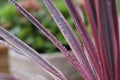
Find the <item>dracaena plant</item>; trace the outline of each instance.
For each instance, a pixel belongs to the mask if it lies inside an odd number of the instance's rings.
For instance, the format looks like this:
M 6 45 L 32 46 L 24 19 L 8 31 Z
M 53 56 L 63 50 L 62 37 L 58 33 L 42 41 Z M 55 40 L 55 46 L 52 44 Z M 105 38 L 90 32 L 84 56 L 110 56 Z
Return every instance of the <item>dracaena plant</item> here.
M 55 6 L 52 1 L 53 0 L 43 0 L 44 3 L 57 25 L 59 29 L 68 43 L 71 49 L 73 54 L 70 53 L 56 38 L 53 34 L 52 34 L 36 19 L 26 10 L 22 7 L 14 0 L 9 0 L 17 9 L 18 10 L 32 23 L 36 26 L 36 28 L 40 30 L 60 51 L 64 54 L 66 58 L 80 74 L 85 80 L 120 80 L 120 61 L 119 63 L 120 55 L 120 46 L 119 33 L 120 35 L 118 24 L 118 17 L 116 5 L 116 0 L 83 0 L 85 10 L 88 16 L 88 18 L 92 32 L 93 36 L 93 41 L 90 37 L 83 20 L 80 15 L 77 7 L 73 0 L 64 0 L 65 3 L 72 18 L 76 28 L 82 40 L 82 44 L 79 39 L 75 34 L 74 31 L 60 12 Z M 4 39 L 0 41 L 0 43 L 5 45 L 13 49 L 19 53 L 27 57 L 37 64 L 45 70 L 56 80 L 67 80 L 67 79 L 62 72 L 61 72 L 34 50 L 31 48 L 29 46 L 1 27 L 0 28 L 0 37 Z

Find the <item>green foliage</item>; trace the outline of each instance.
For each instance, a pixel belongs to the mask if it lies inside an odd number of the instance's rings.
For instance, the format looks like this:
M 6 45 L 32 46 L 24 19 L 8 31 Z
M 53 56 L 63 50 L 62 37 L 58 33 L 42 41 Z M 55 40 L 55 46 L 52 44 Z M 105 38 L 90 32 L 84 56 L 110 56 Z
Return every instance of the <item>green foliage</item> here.
M 35 28 L 33 26 L 29 21 L 25 18 L 10 4 L 7 4 L 9 3 L 2 1 L 4 2 L 2 8 L 0 8 L 0 25 L 4 26 L 9 29 L 12 33 L 22 40 L 28 44 L 36 50 L 41 53 L 45 53 L 56 52 L 58 50 L 49 40 L 45 38 L 42 34 L 40 35 L 38 30 Z M 42 0 L 38 0 L 41 2 L 39 2 L 40 6 L 41 6 L 39 11 L 30 11 L 42 24 L 56 36 L 58 40 L 60 40 L 63 44 L 65 46 L 69 49 L 69 47 L 64 38 L 57 27 L 57 26 L 54 21 L 51 17 L 48 11 L 41 1 Z M 72 20 L 68 12 L 65 4 L 63 0 L 54 0 L 54 2 L 55 4 L 65 17 L 69 23 L 73 28 L 75 30 L 76 30 L 75 28 Z M 87 17 L 85 13 L 84 14 L 83 16 L 85 17 L 85 24 L 86 22 L 87 26 L 89 26 L 88 23 Z M 76 34 L 78 34 L 77 31 L 76 32 Z
M 57 48 L 51 43 L 43 36 L 41 35 L 43 34 L 39 35 L 39 33 L 36 29 L 31 26 L 34 26 L 27 21 L 29 20 L 27 20 L 21 15 L 16 10 L 12 5 L 7 3 L 7 0 L 1 0 L 0 5 L 1 5 L 0 12 L 0 25 L 4 26 L 9 29 L 10 29 L 11 32 L 22 40 L 24 41 L 32 47 L 39 52 L 46 52 L 48 53 L 57 51 Z M 46 9 L 42 2 L 41 1 L 42 0 L 38 0 L 40 1 L 41 8 L 38 12 L 33 12 L 31 11 L 34 16 L 48 29 L 59 39 L 57 40 L 60 40 L 63 44 L 64 45 L 69 48 L 68 45 L 58 29 L 55 23 L 51 17 L 49 13 Z M 55 4 L 65 17 L 69 23 L 74 29 L 75 31 L 74 25 L 70 16 L 67 10 L 66 6 L 63 1 L 64 0 L 54 0 L 54 2 Z M 83 12 L 84 20 L 88 30 L 90 33 L 90 28 L 88 22 L 87 16 L 86 16 L 85 12 Z M 120 4 L 119 6 L 120 0 L 117 0 L 118 9 L 119 15 L 120 13 Z M 77 30 L 76 33 L 77 35 Z
M 10 4 L 7 4 L 7 3 L 1 7 L 0 12 L 0 24 L 4 26 L 5 27 L 7 27 L 12 26 L 12 22 L 14 22 L 16 24 L 18 20 L 17 17 L 18 19 L 16 12 L 15 14 L 16 11 L 14 7 Z
M 41 34 L 40 36 L 38 29 L 37 31 L 36 27 L 35 29 L 32 24 L 27 21 L 29 20 L 27 20 L 19 13 L 18 12 L 14 7 L 6 2 L 4 2 L 4 4 L 0 10 L 0 23 L 1 25 L 6 27 L 7 28 L 15 35 L 28 44 L 36 50 L 41 53 L 46 52 L 44 53 L 56 52 L 58 49 Z M 40 5 L 41 7 L 39 11 L 31 11 L 31 12 L 45 27 L 51 31 L 51 33 L 53 33 L 58 39 L 59 40 L 67 47 L 68 47 L 68 45 L 58 29 L 57 26 L 51 17 L 49 13 L 42 3 L 41 0 L 38 1 L 40 1 Z M 54 1 L 56 5 L 60 10 L 63 14 L 70 24 L 72 26 L 74 26 L 71 18 L 70 17 L 70 16 L 64 3 L 63 0 L 62 1 L 60 0 L 55 1 L 57 0 Z M 62 7 L 61 5 L 62 3 Z

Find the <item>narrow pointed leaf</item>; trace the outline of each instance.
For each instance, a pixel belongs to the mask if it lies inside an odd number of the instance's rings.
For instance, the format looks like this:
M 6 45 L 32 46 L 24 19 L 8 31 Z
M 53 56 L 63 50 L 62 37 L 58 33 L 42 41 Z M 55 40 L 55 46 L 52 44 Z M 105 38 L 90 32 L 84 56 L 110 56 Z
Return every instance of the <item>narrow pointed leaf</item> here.
M 117 41 L 115 30 L 114 20 L 112 16 L 112 15 L 114 12 L 112 10 L 112 2 L 111 2 L 107 0 L 99 0 L 101 1 L 96 1 L 97 12 L 98 20 L 98 24 L 99 40 L 101 52 L 100 55 L 101 53 L 101 58 L 103 58 L 102 61 L 104 68 L 104 72 L 106 76 L 106 80 L 110 80 L 115 78 L 114 70 L 115 68 L 115 64 L 117 63 L 114 63 L 115 59 L 115 54 L 118 54 Z
M 63 53 L 64 53 L 65 57 L 69 60 L 67 61 L 71 61 L 70 62 L 79 73 L 83 75 L 82 76 L 86 79 L 88 79 L 88 77 L 84 72 L 81 67 L 81 66 L 76 59 L 75 59 L 70 55 L 70 51 L 69 53 L 66 48 L 51 34 L 48 30 L 43 27 L 43 25 L 42 25 L 37 21 L 39 20 L 37 20 L 27 11 L 18 4 L 13 0 L 10 0 L 10 1 L 23 15 L 32 23 L 47 37 L 51 42 L 53 42 L 54 45 Z
M 120 78 L 120 60 L 119 62 L 120 58 L 120 16 L 119 18 L 119 21 L 118 30 L 119 28 L 118 32 L 119 34 L 118 39 L 119 37 L 118 42 L 118 55 L 117 53 L 115 60 L 116 58 L 115 64 L 116 62 L 115 66 L 116 65 L 115 69 L 116 67 L 115 72 L 115 76 L 116 78 L 114 79 L 119 80 Z
M 73 1 L 71 0 L 65 0 L 66 3 L 70 13 L 73 19 L 75 25 L 81 37 L 86 49 L 87 49 L 88 53 L 88 57 L 89 55 L 91 62 L 92 60 L 92 65 L 93 65 L 96 72 L 95 75 L 97 73 L 99 78 L 102 79 L 101 77 L 100 64 L 98 63 L 100 63 L 99 59 L 98 54 L 94 45 L 93 44 L 91 39 L 90 38 L 84 23 L 83 22 L 81 16 L 79 14 L 79 12 L 78 12 L 76 7 Z
M 95 4 L 95 0 L 84 0 L 85 9 L 88 16 L 88 19 L 90 23 L 90 28 L 91 26 L 93 36 L 95 41 L 95 44 L 97 48 L 97 49 L 99 53 L 99 49 L 98 36 L 98 32 L 97 19 L 96 11 Z
M 66 80 L 67 80 L 60 71 L 50 64 L 47 60 L 40 56 L 40 54 L 38 53 L 23 42 L 11 34 L 7 31 L 1 27 L 0 28 L 0 37 L 1 37 L 14 46 L 21 51 L 37 64 L 41 67 L 46 70 L 53 75 L 59 78 L 59 79 Z
M 96 13 L 95 4 L 95 0 L 84 0 L 85 9 L 88 16 L 89 21 L 91 26 L 90 26 L 92 30 L 92 33 L 94 37 L 97 48 L 98 49 L 99 49 L 98 42 L 98 31 L 97 20 Z
M 120 69 L 119 71 L 120 66 L 120 62 L 119 61 L 120 57 L 120 53 L 119 50 L 120 52 L 119 46 L 120 48 L 119 44 L 120 40 L 119 37 L 118 37 L 120 32 L 119 29 L 120 25 L 119 27 L 118 16 L 116 2 L 116 0 L 110 0 L 111 4 L 111 8 L 112 12 L 111 10 L 112 14 L 113 22 L 115 30 L 115 35 L 113 36 L 116 36 L 117 45 L 116 43 L 117 47 L 116 47 L 118 51 L 119 52 L 116 52 L 114 56 L 115 62 L 114 61 L 115 69 L 115 79 L 119 79 L 118 80 L 120 79 Z
M 43 0 L 43 1 L 51 14 L 53 18 L 58 26 L 58 27 L 67 41 L 76 57 L 80 63 L 81 64 L 83 64 L 81 66 L 86 73 L 87 71 L 87 74 L 90 79 L 90 80 L 95 78 L 93 77 L 95 76 L 93 76 L 91 68 L 83 51 L 82 46 L 81 46 L 79 41 L 77 37 L 75 36 L 74 32 L 71 28 L 69 24 L 67 22 L 63 16 L 57 9 L 53 4 L 51 1 L 52 0 Z
M 113 23 L 114 23 L 115 31 L 117 37 L 119 35 L 119 32 L 118 29 L 120 29 L 118 27 L 119 24 L 118 24 L 118 12 L 117 12 L 116 0 L 110 0 L 111 3 L 111 10 L 112 10 Z M 117 38 L 118 38 L 118 37 Z M 118 39 L 117 39 L 118 40 Z
M 44 3 L 48 9 L 59 28 L 69 45 L 73 52 L 73 54 L 70 54 L 70 53 L 54 36 L 37 20 L 14 0 L 9 0 L 28 20 L 32 23 L 60 50 L 75 68 L 82 76 L 85 80 L 119 80 L 120 78 L 120 61 L 119 63 L 120 55 L 120 26 L 118 26 L 118 16 L 116 4 L 116 0 L 83 0 L 84 2 L 85 10 L 88 16 L 88 17 L 92 31 L 93 36 L 95 43 L 94 45 L 88 33 L 85 25 L 79 13 L 78 8 L 76 8 L 76 5 L 73 0 L 64 0 L 66 4 L 70 14 L 74 22 L 75 26 L 79 33 L 81 37 L 83 43 L 83 47 L 81 44 L 70 25 L 67 22 L 63 16 L 60 12 L 55 6 L 52 2 L 52 0 L 43 0 Z M 0 28 L 0 38 L 1 36 L 0 44 L 1 44 L 5 45 L 23 55 L 27 57 L 33 61 L 43 68 L 49 73 L 50 73 L 52 77 L 56 80 L 67 80 L 62 73 L 42 57 L 35 51 L 20 40 L 1 27 Z M 85 49 L 83 48 L 85 45 Z M 3 41 L 4 38 L 5 41 Z

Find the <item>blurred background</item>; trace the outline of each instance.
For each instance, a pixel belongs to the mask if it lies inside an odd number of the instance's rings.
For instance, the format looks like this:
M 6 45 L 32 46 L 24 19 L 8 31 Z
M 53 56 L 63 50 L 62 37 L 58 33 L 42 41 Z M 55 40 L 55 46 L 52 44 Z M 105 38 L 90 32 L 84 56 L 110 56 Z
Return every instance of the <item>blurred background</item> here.
M 10 31 L 12 33 L 28 44 L 33 48 L 40 53 L 47 53 L 56 52 L 57 50 L 57 48 L 46 38 L 41 34 L 40 33 L 27 19 L 23 16 L 9 3 L 8 2 L 7 0 L 0 0 L 0 6 L 1 4 L 0 13 L 0 25 L 4 27 Z M 50 30 L 50 32 L 54 34 L 63 44 L 64 45 L 68 48 L 67 44 L 57 27 L 55 23 L 51 17 L 48 11 L 43 4 L 41 0 L 19 0 L 19 3 L 26 9 L 31 13 L 49 30 Z M 68 12 L 64 3 L 63 0 L 54 0 L 54 2 L 56 5 L 58 7 L 65 17 L 72 27 L 73 26 L 74 26 Z
M 23 16 L 6 0 L 0 0 L 0 25 L 4 27 L 10 31 L 12 33 L 28 44 L 33 48 L 40 53 L 47 53 L 56 52 L 57 50 L 57 48 L 41 34 L 40 33 L 27 19 Z M 60 40 L 63 44 L 65 46 L 69 49 L 69 47 L 66 42 L 65 40 L 58 29 L 55 23 L 51 17 L 49 13 L 43 4 L 41 0 L 19 0 L 19 3 L 31 13 L 39 20 L 42 24 L 56 36 L 58 40 Z M 64 0 L 53 0 L 56 5 L 60 10 L 63 14 L 72 27 L 74 28 L 74 25 L 69 14 L 63 1 Z M 88 28 L 88 30 L 90 30 L 88 26 L 89 26 L 88 22 L 87 17 L 84 11 L 83 12 L 84 20 Z M 78 3 L 81 0 L 76 0 L 77 2 L 78 6 L 81 6 L 82 4 L 83 3 Z M 120 14 L 120 5 L 118 4 L 118 11 Z M 119 1 L 116 3 L 119 3 L 120 3 L 120 0 L 116 0 Z M 76 30 L 74 29 L 76 33 L 77 34 Z
M 23 16 L 9 3 L 8 4 L 8 0 L 0 0 L 0 25 L 7 29 L 8 30 L 13 34 L 25 42 L 30 46 L 40 53 L 48 53 L 57 52 L 58 50 L 53 44 L 38 31 L 27 19 Z M 19 0 L 18 2 L 26 9 L 31 13 L 52 33 L 56 36 L 58 40 L 60 40 L 63 44 L 65 46 L 69 49 L 70 49 L 65 40 L 58 29 L 57 26 L 51 17 L 48 11 L 43 4 L 44 3 L 40 0 Z M 71 18 L 63 1 L 64 0 L 53 0 L 55 4 L 65 17 L 69 23 L 73 28 L 76 34 L 78 35 Z M 85 23 L 89 32 L 90 32 L 90 29 L 87 17 L 84 10 L 83 5 L 80 0 L 76 0 L 76 2 L 79 8 L 82 8 L 82 15 Z M 0 68 L 2 68 L 1 66 L 2 63 L 7 64 L 2 61 L 7 61 L 6 57 L 4 60 L 4 54 L 1 53 L 6 53 L 7 55 L 6 48 L 1 45 L 0 48 Z M 120 15 L 120 4 L 119 6 L 120 0 L 117 0 L 118 12 Z M 4 66 L 2 67 L 4 68 L 6 67 Z M 2 72 L 1 70 L 0 72 Z M 6 70 L 5 72 L 7 72 Z

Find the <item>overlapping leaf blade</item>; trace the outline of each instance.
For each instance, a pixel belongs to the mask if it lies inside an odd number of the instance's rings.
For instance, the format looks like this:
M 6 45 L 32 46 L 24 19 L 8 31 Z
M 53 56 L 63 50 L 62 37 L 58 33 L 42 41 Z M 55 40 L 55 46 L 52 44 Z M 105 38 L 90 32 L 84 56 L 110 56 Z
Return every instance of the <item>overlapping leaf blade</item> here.
M 120 69 L 119 71 L 120 65 L 120 61 L 119 63 L 120 55 L 120 37 L 118 23 L 118 18 L 116 6 L 116 0 L 84 0 L 85 6 L 86 11 L 88 16 L 92 31 L 95 42 L 95 47 L 93 44 L 91 38 L 90 38 L 85 26 L 77 10 L 76 6 L 73 1 L 74 0 L 63 0 L 65 1 L 72 18 L 77 29 L 81 37 L 85 47 L 87 51 L 87 55 L 86 53 L 84 53 L 83 47 L 78 39 L 74 33 L 73 29 L 70 26 L 60 12 L 54 5 L 51 0 L 43 0 L 43 1 L 48 9 L 63 35 L 67 41 L 71 48 L 77 60 L 73 57 L 70 53 L 54 36 L 37 21 L 33 16 L 18 4 L 13 0 L 8 0 L 15 6 L 16 6 L 19 11 L 32 23 L 50 40 L 53 42 L 66 57 L 70 62 L 83 77 L 86 80 L 119 80 L 120 78 Z M 67 80 L 62 73 L 53 66 L 43 58 L 36 52 L 31 48 L 2 28 L 0 26 L 0 36 L 13 45 L 11 47 L 10 45 L 4 42 L 0 41 L 0 43 L 2 43 L 15 50 L 20 52 L 24 55 L 28 57 L 39 65 L 40 65 L 49 72 L 56 76 L 57 77 L 62 80 Z
M 57 10 L 51 1 L 52 0 L 43 0 L 45 4 L 52 16 L 58 26 L 58 27 L 67 41 L 76 57 L 80 63 L 82 68 L 86 73 L 87 75 L 88 73 L 89 80 L 95 79 L 95 77 L 94 77 L 90 66 L 84 53 L 81 45 L 80 44 L 79 40 L 78 39 L 75 35 L 73 30 L 72 30 L 70 26 L 64 18 L 62 14 Z
M 86 49 L 87 49 L 88 53 L 88 57 L 89 55 L 91 62 L 92 60 L 91 64 L 92 63 L 94 67 L 95 72 L 96 71 L 95 75 L 97 73 L 99 78 L 101 79 L 101 75 L 100 66 L 99 61 L 100 63 L 98 55 L 96 54 L 98 54 L 96 49 L 93 44 L 90 38 L 84 23 L 83 22 L 81 16 L 79 14 L 79 12 L 78 12 L 76 7 L 72 0 L 65 0 L 66 3 L 68 7 L 70 13 L 73 19 L 75 25 L 81 37 Z
M 53 42 L 60 50 L 60 51 L 64 53 L 66 57 L 72 64 L 81 74 L 84 73 L 83 77 L 84 76 L 87 78 L 86 74 L 85 74 L 81 68 L 81 65 L 79 64 L 78 63 L 70 54 L 66 49 L 63 45 L 62 47 L 62 44 L 51 34 L 50 33 L 50 32 L 45 29 L 33 16 L 24 9 L 21 7 L 20 8 L 20 4 L 19 6 L 14 0 L 10 0 L 17 8 L 24 16 L 36 26 L 39 30 Z
M 115 62 L 115 54 L 118 54 L 117 41 L 116 34 L 115 30 L 116 30 L 115 28 L 117 24 L 115 25 L 114 26 L 114 21 L 117 19 L 113 19 L 113 16 L 112 16 L 114 12 L 113 12 L 112 8 L 115 7 L 110 4 L 112 4 L 111 1 L 105 0 L 99 0 L 95 2 L 97 3 L 96 4 L 97 10 L 96 8 L 98 19 L 98 30 L 99 34 L 97 35 L 99 35 L 100 51 L 101 56 L 103 65 L 105 67 L 103 67 L 106 78 L 106 80 L 110 80 L 115 79 L 114 68 L 115 70 L 115 64 L 117 64 L 113 62 Z
M 120 25 L 119 27 L 118 16 L 116 2 L 116 0 L 110 0 L 111 4 L 112 15 L 114 27 L 115 29 L 115 35 L 114 36 L 116 37 L 117 45 L 116 43 L 117 47 L 116 47 L 118 51 L 115 55 L 114 53 L 115 63 L 114 61 L 115 69 L 115 79 L 119 79 L 118 80 L 120 79 L 120 69 L 119 71 L 120 65 L 120 61 L 119 63 L 120 55 L 120 45 L 119 44 L 120 40 L 118 36 L 120 35 L 119 33 L 120 33 L 119 29 Z
M 61 72 L 52 65 L 38 53 L 23 42 L 11 34 L 7 31 L 1 27 L 0 28 L 0 36 L 8 42 L 14 46 L 18 49 L 23 53 L 25 54 L 23 55 L 25 55 L 30 59 L 34 61 L 32 62 L 34 62 L 47 71 L 49 72 L 47 73 L 50 73 L 55 76 L 59 78 L 59 79 L 66 80 L 67 80 Z
M 94 39 L 98 52 L 99 54 L 99 49 L 98 36 L 98 32 L 97 19 L 96 10 L 95 5 L 96 7 L 95 2 L 95 0 L 84 0 L 84 5 L 86 12 L 87 13 L 89 22 L 91 26 L 90 26 L 92 30 L 92 32 Z

